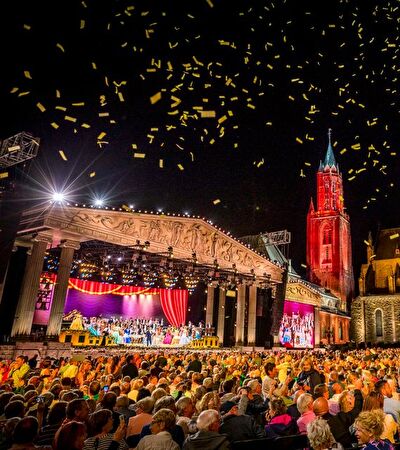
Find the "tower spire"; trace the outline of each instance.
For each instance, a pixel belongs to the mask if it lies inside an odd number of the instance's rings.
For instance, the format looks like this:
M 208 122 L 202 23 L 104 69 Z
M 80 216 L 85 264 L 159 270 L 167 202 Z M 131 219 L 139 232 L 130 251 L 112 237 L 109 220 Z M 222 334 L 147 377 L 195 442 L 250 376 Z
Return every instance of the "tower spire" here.
M 324 167 L 328 166 L 329 167 L 337 167 L 336 161 L 334 155 L 332 146 L 331 141 L 331 136 L 332 130 L 330 127 L 328 130 L 328 146 L 323 166 Z

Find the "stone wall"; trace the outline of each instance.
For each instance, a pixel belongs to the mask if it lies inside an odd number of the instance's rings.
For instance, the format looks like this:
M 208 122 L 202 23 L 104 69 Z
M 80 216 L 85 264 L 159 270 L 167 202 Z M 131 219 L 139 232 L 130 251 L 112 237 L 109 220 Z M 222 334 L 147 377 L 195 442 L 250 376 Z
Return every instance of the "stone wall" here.
M 71 344 L 67 344 L 55 342 L 49 342 L 45 343 L 41 342 L 18 342 L 14 345 L 4 345 L 0 346 L 0 359 L 14 359 L 16 356 L 21 355 L 27 356 L 30 358 L 37 354 L 39 355 L 39 361 L 47 356 L 52 358 L 71 357 L 72 352 L 71 349 Z
M 400 340 L 400 295 L 376 295 L 372 296 L 362 296 L 358 297 L 352 302 L 351 313 L 352 320 L 351 327 L 351 338 L 356 342 L 384 342 L 388 343 L 395 342 Z M 376 310 L 382 310 L 383 325 L 382 336 L 376 336 Z

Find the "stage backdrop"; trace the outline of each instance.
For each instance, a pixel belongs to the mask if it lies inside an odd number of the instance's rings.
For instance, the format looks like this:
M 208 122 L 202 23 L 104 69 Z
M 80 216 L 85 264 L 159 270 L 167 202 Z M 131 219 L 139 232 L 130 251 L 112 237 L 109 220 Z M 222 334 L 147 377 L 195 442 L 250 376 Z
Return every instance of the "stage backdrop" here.
M 104 317 L 116 316 L 151 319 L 164 317 L 170 325 L 179 326 L 186 323 L 186 316 L 188 304 L 188 291 L 179 289 L 158 289 L 118 285 L 70 278 L 69 285 L 64 313 L 67 313 L 75 309 L 81 312 L 83 316 L 89 317 L 102 315 Z M 47 325 L 50 313 L 56 276 L 52 274 L 42 274 L 33 323 L 37 325 Z
M 284 311 L 279 332 L 279 337 L 281 344 L 289 348 L 314 348 L 314 306 L 285 300 L 284 307 Z

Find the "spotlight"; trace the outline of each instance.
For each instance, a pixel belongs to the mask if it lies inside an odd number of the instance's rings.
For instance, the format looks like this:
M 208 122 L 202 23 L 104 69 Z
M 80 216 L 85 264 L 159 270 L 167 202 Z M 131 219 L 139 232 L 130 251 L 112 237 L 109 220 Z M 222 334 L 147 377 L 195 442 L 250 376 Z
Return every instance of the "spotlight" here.
M 64 194 L 62 193 L 55 192 L 52 196 L 52 200 L 55 202 L 63 202 L 65 198 Z
M 96 207 L 100 207 L 104 205 L 104 200 L 102 199 L 95 199 L 94 204 Z

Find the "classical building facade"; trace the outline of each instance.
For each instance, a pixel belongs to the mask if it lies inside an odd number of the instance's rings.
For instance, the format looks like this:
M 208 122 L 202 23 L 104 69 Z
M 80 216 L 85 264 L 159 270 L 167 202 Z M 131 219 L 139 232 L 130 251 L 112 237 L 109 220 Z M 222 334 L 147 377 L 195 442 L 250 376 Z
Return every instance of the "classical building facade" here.
M 370 233 L 366 242 L 367 246 L 367 262 L 362 265 L 359 280 L 359 287 L 360 295 L 353 301 L 351 313 L 352 319 L 352 337 L 357 343 L 364 342 L 370 342 L 374 343 L 381 342 L 391 343 L 399 341 L 400 335 L 400 228 L 380 230 L 375 244 Z
M 264 292 L 267 285 L 271 295 L 283 295 L 281 287 L 284 269 L 203 218 L 177 215 L 146 213 L 55 204 L 44 210 L 31 209 L 23 214 L 16 246 L 29 247 L 19 298 L 16 307 L 5 293 L 1 299 L 0 310 L 9 311 L 14 308 L 13 320 L 1 321 L 1 335 L 30 336 L 46 250 L 57 247 L 61 251 L 46 335 L 56 337 L 60 332 L 74 255 L 83 242 L 100 241 L 128 248 L 146 242 L 147 252 L 164 255 L 173 252 L 175 258 L 193 264 L 194 258 L 197 264 L 206 267 L 217 277 L 220 272 L 226 271 L 239 280 L 232 299 L 217 281 L 209 283 L 205 311 L 205 321 L 213 325 L 222 342 L 239 345 L 256 345 L 257 327 L 263 327 L 262 323 L 257 324 L 257 311 L 260 301 L 257 291 Z M 231 329 L 225 327 L 228 308 L 230 312 Z
M 307 216 L 307 276 L 308 280 L 322 287 L 329 289 L 341 300 L 340 309 L 346 311 L 354 295 L 354 279 L 352 265 L 352 258 L 350 224 L 349 215 L 345 212 L 342 176 L 334 156 L 329 131 L 329 143 L 325 158 L 320 164 L 317 174 L 317 203 L 315 208 L 312 198 Z

